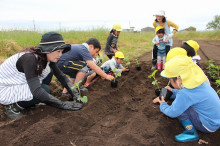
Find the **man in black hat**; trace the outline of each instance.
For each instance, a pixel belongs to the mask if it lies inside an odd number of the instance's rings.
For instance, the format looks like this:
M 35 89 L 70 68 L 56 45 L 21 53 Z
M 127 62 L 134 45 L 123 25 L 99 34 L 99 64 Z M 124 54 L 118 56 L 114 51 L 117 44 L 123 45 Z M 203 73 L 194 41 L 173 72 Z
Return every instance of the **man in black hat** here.
M 109 75 L 108 75 L 104 72 L 103 72 L 99 66 L 97 66 L 93 60 L 98 54 L 101 49 L 101 46 L 99 41 L 95 38 L 90 38 L 86 43 L 80 44 L 75 44 L 71 45 L 71 50 L 63 54 L 62 56 L 57 63 L 57 65 L 63 72 L 65 74 L 69 75 L 70 77 L 71 78 L 75 80 L 74 83 L 78 83 L 79 81 L 84 79 L 86 73 L 89 69 L 90 68 L 96 73 L 102 77 L 108 80 L 113 80 L 114 78 L 113 76 Z M 64 88 L 63 92 L 64 96 L 67 91 Z M 81 87 L 82 90 L 86 90 L 86 88 L 82 89 Z
M 6 60 L 0 65 L 0 104 L 6 105 L 6 113 L 10 118 L 14 119 L 21 116 L 20 111 L 25 108 L 28 108 L 42 102 L 55 107 L 68 110 L 78 110 L 82 108 L 82 104 L 75 101 L 79 96 L 77 91 L 72 84 L 68 79 L 59 69 L 55 64 L 59 59 L 62 55 L 62 52 L 66 52 L 70 50 L 70 45 L 65 43 L 62 37 L 59 33 L 53 32 L 48 32 L 43 35 L 39 46 L 35 47 L 26 48 L 26 49 L 10 57 Z M 52 70 L 57 78 L 73 97 L 73 101 L 62 101 L 56 98 L 50 94 L 50 89 L 48 85 L 51 80 L 52 76 L 50 74 Z

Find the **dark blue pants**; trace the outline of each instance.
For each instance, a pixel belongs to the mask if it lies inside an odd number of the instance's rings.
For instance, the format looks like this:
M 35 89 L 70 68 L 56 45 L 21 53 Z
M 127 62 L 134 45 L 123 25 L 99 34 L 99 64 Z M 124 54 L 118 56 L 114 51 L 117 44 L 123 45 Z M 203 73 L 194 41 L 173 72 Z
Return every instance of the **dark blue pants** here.
M 178 118 L 180 121 L 190 120 L 195 128 L 200 131 L 206 133 L 210 133 L 209 131 L 205 129 L 205 128 L 202 124 L 196 111 L 191 107 L 189 107 L 185 112 L 181 114 Z

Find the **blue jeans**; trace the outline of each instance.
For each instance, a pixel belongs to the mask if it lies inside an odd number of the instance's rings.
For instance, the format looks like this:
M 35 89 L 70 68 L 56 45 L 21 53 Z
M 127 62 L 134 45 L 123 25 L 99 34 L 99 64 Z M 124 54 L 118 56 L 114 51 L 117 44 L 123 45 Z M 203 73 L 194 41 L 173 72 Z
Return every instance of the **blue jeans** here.
M 178 118 L 180 121 L 190 120 L 195 128 L 200 131 L 204 133 L 210 133 L 202 124 L 196 111 L 191 107 L 189 107 L 185 112 L 181 114 Z

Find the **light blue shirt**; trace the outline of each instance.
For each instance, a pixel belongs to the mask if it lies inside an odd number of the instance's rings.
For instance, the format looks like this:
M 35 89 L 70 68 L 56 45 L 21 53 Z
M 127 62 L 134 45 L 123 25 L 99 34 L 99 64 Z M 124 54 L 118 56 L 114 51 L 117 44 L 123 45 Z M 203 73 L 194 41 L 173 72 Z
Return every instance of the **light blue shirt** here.
M 220 126 L 220 101 L 219 97 L 214 89 L 206 83 L 205 82 L 199 86 L 195 88 L 191 89 L 184 88 L 180 90 L 174 90 L 174 95 L 176 92 L 176 97 L 172 104 L 172 105 L 169 106 L 166 102 L 162 102 L 160 105 L 160 110 L 166 115 L 172 118 L 178 117 L 179 116 L 184 112 L 191 106 L 197 112 L 201 122 L 204 126 L 213 131 L 217 130 Z

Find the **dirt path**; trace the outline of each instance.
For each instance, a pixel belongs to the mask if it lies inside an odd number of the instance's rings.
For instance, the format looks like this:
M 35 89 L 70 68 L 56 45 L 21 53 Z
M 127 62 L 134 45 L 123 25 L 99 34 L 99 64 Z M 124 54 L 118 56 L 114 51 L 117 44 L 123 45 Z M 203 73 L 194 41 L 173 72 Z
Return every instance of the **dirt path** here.
M 146 77 L 153 72 L 150 70 L 151 64 L 151 53 L 145 53 L 140 59 L 142 67 L 142 71 L 136 71 L 134 64 L 131 65 L 131 70 L 128 74 L 124 74 L 119 80 L 119 87 L 115 89 L 110 87 L 110 82 L 100 79 L 90 87 L 88 87 L 89 91 L 87 95 L 89 99 L 89 103 L 80 111 L 66 111 L 47 106 L 42 106 L 28 110 L 23 111 L 24 116 L 14 121 L 11 121 L 3 116 L 0 122 L 0 145 L 82 145 L 162 145 L 184 145 L 186 144 L 174 142 L 174 136 L 184 131 L 177 119 L 172 119 L 165 116 L 159 111 L 159 106 L 152 103 L 152 99 L 155 97 L 154 90 L 156 88 L 151 85 L 152 80 Z M 201 139 L 208 141 L 210 145 L 219 145 L 220 129 L 217 132 L 210 134 L 199 133 Z M 157 74 L 161 87 L 167 85 L 167 80 L 161 77 Z M 213 47 L 213 42 L 208 42 L 207 49 Z M 220 42 L 216 42 L 215 49 L 219 49 Z M 181 41 L 175 41 L 175 46 L 181 45 Z M 197 145 L 197 142 L 190 142 L 186 145 Z M 220 52 L 213 53 L 218 55 Z

